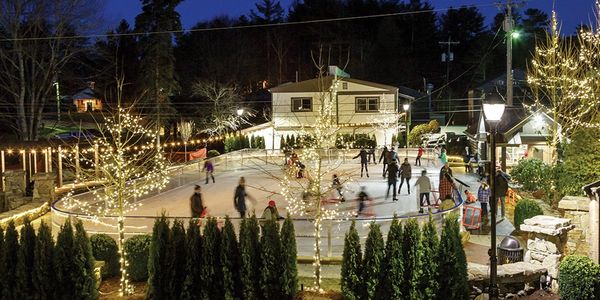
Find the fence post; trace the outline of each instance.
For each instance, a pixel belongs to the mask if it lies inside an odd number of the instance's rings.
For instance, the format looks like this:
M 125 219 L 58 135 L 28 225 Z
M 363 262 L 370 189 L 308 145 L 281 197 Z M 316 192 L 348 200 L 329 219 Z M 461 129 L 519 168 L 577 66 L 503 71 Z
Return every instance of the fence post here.
M 243 166 L 243 150 L 240 150 L 240 159 L 241 157 L 240 162 L 240 168 L 244 167 Z

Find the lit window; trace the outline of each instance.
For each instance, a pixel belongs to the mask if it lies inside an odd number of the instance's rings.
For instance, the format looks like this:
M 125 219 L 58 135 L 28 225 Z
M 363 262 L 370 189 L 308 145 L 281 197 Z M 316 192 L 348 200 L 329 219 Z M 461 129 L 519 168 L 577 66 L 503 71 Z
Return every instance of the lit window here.
M 291 99 L 292 109 L 291 107 L 292 112 L 308 112 L 312 111 L 312 98 L 308 97 L 304 97 L 306 98 L 293 98 Z
M 356 100 L 356 112 L 360 113 L 363 112 L 378 112 L 379 110 L 379 98 L 377 97 L 357 97 Z

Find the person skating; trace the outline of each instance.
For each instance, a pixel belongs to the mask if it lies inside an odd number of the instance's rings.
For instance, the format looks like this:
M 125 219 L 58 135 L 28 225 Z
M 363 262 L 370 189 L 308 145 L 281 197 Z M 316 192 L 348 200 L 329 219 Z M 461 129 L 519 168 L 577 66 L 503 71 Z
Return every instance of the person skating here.
M 250 198 L 253 202 L 257 202 L 251 196 L 246 193 L 245 186 L 245 179 L 244 177 L 240 177 L 239 183 L 235 190 L 234 199 L 234 205 L 236 209 L 240 214 L 240 218 L 245 218 L 247 209 L 245 201 L 246 197 Z
M 486 182 L 482 182 L 478 190 L 477 198 L 480 203 L 482 212 L 481 215 L 481 220 L 487 224 L 488 218 L 488 204 L 491 193 L 491 191 L 487 183 Z
M 334 188 L 338 193 L 340 197 L 340 201 L 342 202 L 346 202 L 345 201 L 342 191 L 343 187 L 337 174 L 333 174 L 332 184 L 332 188 Z
M 212 177 L 212 182 L 215 183 L 215 179 L 213 174 L 214 170 L 214 166 L 211 160 L 206 160 L 203 167 L 203 171 L 207 172 L 206 173 L 206 177 L 205 184 L 208 184 L 209 182 L 209 175 L 211 179 Z
M 383 150 L 380 156 L 379 160 L 380 164 L 383 160 L 383 172 L 382 176 L 385 178 L 386 177 L 386 173 L 387 167 L 391 160 L 390 153 L 390 152 L 387 147 L 388 146 L 384 146 Z
M 447 149 L 443 148 L 441 150 L 440 158 L 442 165 L 444 165 L 448 163 L 447 154 L 446 150 Z
M 508 174 L 504 173 L 501 169 L 496 169 L 495 192 L 496 200 L 501 206 L 501 216 L 504 217 L 505 215 L 505 200 L 508 193 L 508 185 L 511 178 Z
M 377 164 L 376 158 L 375 149 L 376 148 L 372 147 L 367 151 L 368 155 L 368 160 L 370 164 L 371 159 L 373 160 L 373 164 Z
M 443 200 L 449 197 L 452 198 L 452 191 L 454 187 L 454 182 L 452 177 L 452 171 L 449 166 L 447 162 L 446 164 L 444 164 L 440 171 L 439 178 L 439 200 Z
M 190 203 L 191 213 L 192 218 L 200 218 L 204 209 L 201 191 L 201 186 L 197 185 L 195 185 L 194 192 L 190 199 Z
M 360 151 L 353 159 L 360 157 L 361 161 L 361 177 L 363 177 L 363 169 L 366 173 L 367 178 L 369 177 L 368 170 L 368 156 L 367 151 L 366 151 L 363 146 Z
M 431 184 L 431 180 L 427 176 L 427 172 L 426 170 L 422 170 L 421 175 L 416 181 L 415 183 L 415 187 L 418 187 L 420 205 L 420 209 L 419 212 L 422 213 L 423 211 L 424 202 L 423 200 L 425 199 L 428 207 L 431 205 L 430 200 Z
M 264 209 L 262 216 L 262 219 L 267 220 L 265 221 L 272 220 L 276 221 L 284 218 L 279 215 L 276 205 L 275 201 L 271 200 L 268 202 L 268 206 Z
M 367 193 L 366 192 L 366 188 L 365 186 L 361 186 L 361 190 L 358 195 L 357 202 L 358 200 L 358 208 L 357 215 L 361 215 L 364 214 L 364 211 L 366 207 L 366 201 L 370 201 L 371 200 Z
M 401 177 L 401 181 L 398 190 L 399 195 L 401 193 L 401 189 L 404 181 L 406 181 L 407 191 L 408 189 L 408 194 L 410 194 L 410 183 L 411 173 L 412 171 L 411 166 L 408 161 L 408 158 L 405 158 L 405 159 L 401 166 L 400 165 Z
M 390 163 L 388 164 L 387 173 L 387 178 L 388 188 L 386 194 L 386 200 L 388 199 L 389 195 L 390 188 L 392 188 L 393 192 L 393 201 L 397 201 L 396 189 L 397 183 L 397 177 L 399 168 L 397 164 L 395 159 L 392 159 Z
M 419 146 L 417 156 L 415 162 L 415 166 L 421 166 L 421 158 L 424 152 L 424 150 L 422 146 Z

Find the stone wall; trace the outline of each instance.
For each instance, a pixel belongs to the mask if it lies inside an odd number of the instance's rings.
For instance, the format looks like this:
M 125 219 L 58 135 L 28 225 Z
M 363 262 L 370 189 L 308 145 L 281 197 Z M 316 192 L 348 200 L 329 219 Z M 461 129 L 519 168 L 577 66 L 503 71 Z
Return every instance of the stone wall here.
M 540 215 L 529 219 L 524 220 L 524 224 L 520 225 L 520 230 L 528 233 L 527 247 L 528 249 L 524 257 L 524 261 L 532 264 L 541 266 L 547 269 L 549 275 L 554 278 L 558 278 L 558 271 L 560 262 L 564 256 L 568 243 L 568 232 L 574 229 L 575 225 L 571 224 L 571 219 L 559 218 L 551 216 Z M 555 282 L 553 280 L 553 289 L 557 289 Z
M 34 184 L 33 197 L 32 201 L 40 203 L 43 202 L 47 202 L 51 203 L 55 198 L 55 181 L 56 175 L 53 173 L 37 173 L 33 175 Z
M 563 213 L 563 217 L 570 219 L 572 223 L 576 228 L 568 232 L 568 240 L 566 247 L 566 254 L 575 254 L 588 255 L 590 250 L 590 215 L 589 211 L 590 199 L 586 197 L 566 196 L 559 201 L 558 207 Z
M 4 207 L 8 210 L 14 209 L 30 201 L 25 196 L 26 189 L 25 178 L 25 171 L 21 170 L 11 170 L 4 173 L 5 179 L 5 185 L 6 189 L 5 196 L 5 203 Z

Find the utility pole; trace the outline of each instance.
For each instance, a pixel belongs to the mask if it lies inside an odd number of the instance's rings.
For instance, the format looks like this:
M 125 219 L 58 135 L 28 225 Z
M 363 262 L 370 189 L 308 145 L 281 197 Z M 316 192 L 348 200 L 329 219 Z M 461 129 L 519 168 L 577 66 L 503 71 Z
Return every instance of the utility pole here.
M 447 41 L 441 41 L 437 43 L 440 45 L 446 45 L 447 49 L 445 53 L 442 53 L 441 60 L 442 62 L 446 62 L 446 82 L 445 87 L 448 88 L 449 82 L 450 68 L 450 64 L 454 59 L 454 54 L 451 50 L 451 46 L 460 44 L 460 42 L 458 41 L 452 41 L 451 37 L 449 36 Z M 448 93 L 448 107 L 450 104 L 450 93 Z
M 58 77 L 56 74 L 55 76 L 53 84 L 56 88 L 56 92 L 57 110 L 57 117 L 59 123 L 61 119 L 60 100 L 60 93 L 59 86 Z
M 513 5 L 511 0 L 507 0 L 507 5 L 506 15 L 504 23 L 504 31 L 506 32 L 507 54 L 506 53 L 507 60 L 507 64 L 506 77 L 507 75 L 506 84 L 506 103 L 509 107 L 513 105 L 513 88 L 512 65 L 512 32 L 514 24 L 512 17 L 512 5 Z

